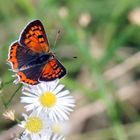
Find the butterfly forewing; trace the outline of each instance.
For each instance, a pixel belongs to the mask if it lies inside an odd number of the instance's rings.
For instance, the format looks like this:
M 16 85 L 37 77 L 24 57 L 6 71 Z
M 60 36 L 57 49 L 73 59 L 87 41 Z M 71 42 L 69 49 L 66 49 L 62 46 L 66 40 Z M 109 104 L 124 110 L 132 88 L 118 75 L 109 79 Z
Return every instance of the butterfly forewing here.
M 39 20 L 35 20 L 35 21 L 30 22 L 26 27 L 21 34 L 19 41 L 19 42 L 22 46 L 30 48 L 33 52 L 40 53 L 45 52 L 49 52 L 49 45 L 48 41 L 44 28 L 42 24 Z
M 11 45 L 9 49 L 9 51 L 8 60 L 6 60 L 12 64 L 12 67 L 14 70 L 19 68 L 19 66 L 17 56 L 17 51 L 18 47 L 19 47 L 21 46 L 17 43 L 19 42 L 16 42 L 12 44 Z
M 23 68 L 24 66 L 24 68 L 30 65 L 28 65 L 28 64 L 38 57 L 39 54 L 35 53 L 32 52 L 28 47 L 24 47 L 19 44 L 17 40 L 16 42 L 11 45 L 9 51 L 9 56 L 8 61 L 11 62 L 12 66 L 12 67 L 14 70 Z

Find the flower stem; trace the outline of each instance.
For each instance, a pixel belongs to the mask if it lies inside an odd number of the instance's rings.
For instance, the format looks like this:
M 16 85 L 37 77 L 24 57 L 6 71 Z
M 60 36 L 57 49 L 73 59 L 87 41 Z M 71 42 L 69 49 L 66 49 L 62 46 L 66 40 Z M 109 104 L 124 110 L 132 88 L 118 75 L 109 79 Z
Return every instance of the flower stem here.
M 15 96 L 22 86 L 22 84 L 20 84 L 16 90 L 12 95 L 8 101 L 4 103 L 5 108 L 9 108 L 8 107 L 10 104 L 12 100 Z

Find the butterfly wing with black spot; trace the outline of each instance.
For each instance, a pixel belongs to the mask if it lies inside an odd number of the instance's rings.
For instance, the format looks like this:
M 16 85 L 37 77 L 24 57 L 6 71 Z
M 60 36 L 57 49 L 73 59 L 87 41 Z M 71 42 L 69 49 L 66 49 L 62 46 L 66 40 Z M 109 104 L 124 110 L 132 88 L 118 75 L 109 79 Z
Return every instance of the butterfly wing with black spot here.
M 41 20 L 35 20 L 31 22 L 25 27 L 25 28 L 21 34 L 19 41 L 19 42 L 22 46 L 30 48 L 33 52 L 40 53 L 45 52 L 49 52 L 49 45 L 47 37 L 43 26 L 41 22 L 39 21 Z
M 33 61 L 34 59 L 38 57 L 38 54 L 37 53 L 33 53 L 29 48 L 21 46 L 17 41 L 14 43 L 12 43 L 9 49 L 8 63 L 9 61 L 12 65 L 13 70 L 17 70 L 18 69 L 27 67 L 29 62 Z
M 21 82 L 22 82 L 33 85 L 39 83 L 38 80 L 39 77 L 42 71 L 43 67 L 44 64 L 36 65 L 29 65 L 31 61 L 32 63 L 38 56 L 38 54 L 37 53 L 33 53 L 29 48 L 24 47 L 18 44 L 20 43 L 16 42 L 14 43 L 10 46 L 10 48 L 8 62 L 12 64 L 12 69 L 16 71 L 16 73 L 18 76 Z
M 55 58 L 53 58 L 46 63 L 48 64 L 45 64 L 44 69 L 43 67 L 42 72 L 40 76 L 39 81 L 52 81 L 56 79 L 59 79 L 66 75 L 66 70 L 62 64 Z

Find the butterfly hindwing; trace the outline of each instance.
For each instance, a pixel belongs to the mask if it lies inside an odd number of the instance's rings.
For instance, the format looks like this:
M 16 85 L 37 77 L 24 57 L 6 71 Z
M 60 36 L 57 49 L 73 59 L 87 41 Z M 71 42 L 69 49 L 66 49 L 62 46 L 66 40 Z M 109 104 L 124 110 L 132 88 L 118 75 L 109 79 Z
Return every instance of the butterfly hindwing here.
M 8 63 L 9 61 L 12 65 L 12 67 L 14 70 L 19 69 L 25 66 L 27 65 L 25 64 L 27 64 L 35 59 L 38 55 L 32 52 L 29 48 L 23 47 L 17 42 L 14 43 L 10 46 L 9 53 Z
M 38 79 L 41 73 L 43 68 L 43 64 L 39 64 L 41 65 L 38 65 L 31 67 L 30 68 L 19 71 L 17 74 L 20 79 L 20 81 L 27 84 L 34 85 L 39 83 Z
M 65 74 L 66 76 L 66 70 L 62 64 L 55 58 L 52 59 L 48 61 L 48 62 L 44 67 L 40 76 L 39 81 L 53 81 L 53 80 L 62 78 Z
M 31 22 L 25 27 L 25 28 L 21 34 L 19 41 L 19 42 L 22 46 L 30 48 L 31 50 L 37 53 L 45 52 L 49 52 L 49 45 L 48 41 L 44 28 L 42 24 L 39 20 L 35 20 Z

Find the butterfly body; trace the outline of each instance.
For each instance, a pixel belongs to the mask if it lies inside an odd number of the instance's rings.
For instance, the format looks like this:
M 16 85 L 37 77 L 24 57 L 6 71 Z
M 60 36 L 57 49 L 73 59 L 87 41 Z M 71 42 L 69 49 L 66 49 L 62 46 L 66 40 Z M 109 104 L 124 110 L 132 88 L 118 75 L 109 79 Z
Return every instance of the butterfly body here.
M 14 43 L 10 46 L 8 62 L 10 62 L 12 66 L 12 68 L 16 73 L 20 81 L 24 83 L 33 85 L 37 84 L 42 81 L 47 81 L 45 82 L 51 81 L 62 78 L 66 74 L 66 70 L 64 67 L 50 50 L 48 41 L 44 28 L 42 24 L 39 20 L 35 20 L 27 25 L 27 26 L 23 31 L 21 35 L 19 40 Z

